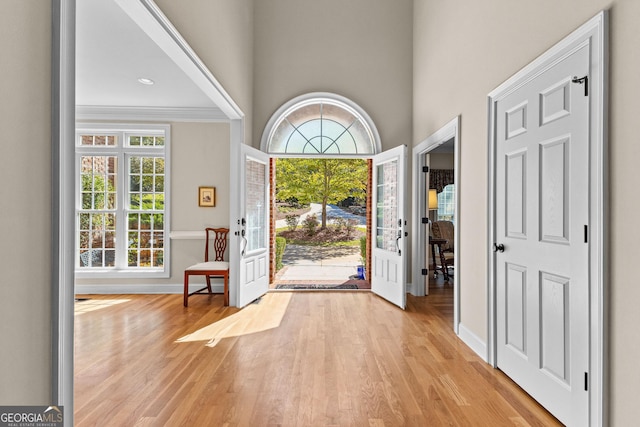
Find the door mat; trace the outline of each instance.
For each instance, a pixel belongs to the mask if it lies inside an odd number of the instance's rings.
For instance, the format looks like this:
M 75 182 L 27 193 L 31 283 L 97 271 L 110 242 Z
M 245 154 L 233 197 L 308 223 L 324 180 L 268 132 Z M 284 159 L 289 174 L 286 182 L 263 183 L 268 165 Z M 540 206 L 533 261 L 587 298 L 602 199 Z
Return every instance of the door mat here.
M 358 285 L 354 284 L 342 284 L 338 285 L 322 284 L 277 284 L 275 289 L 303 290 L 312 289 L 323 290 L 354 289 L 358 290 Z

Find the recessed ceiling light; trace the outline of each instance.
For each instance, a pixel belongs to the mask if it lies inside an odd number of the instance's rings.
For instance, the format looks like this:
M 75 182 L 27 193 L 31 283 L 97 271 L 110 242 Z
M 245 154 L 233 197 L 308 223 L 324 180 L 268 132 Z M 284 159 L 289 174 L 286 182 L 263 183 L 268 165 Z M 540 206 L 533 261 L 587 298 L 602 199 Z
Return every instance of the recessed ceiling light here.
M 138 78 L 138 82 L 145 85 L 153 85 L 155 82 L 152 80 L 148 78 L 146 78 L 140 77 L 142 78 Z

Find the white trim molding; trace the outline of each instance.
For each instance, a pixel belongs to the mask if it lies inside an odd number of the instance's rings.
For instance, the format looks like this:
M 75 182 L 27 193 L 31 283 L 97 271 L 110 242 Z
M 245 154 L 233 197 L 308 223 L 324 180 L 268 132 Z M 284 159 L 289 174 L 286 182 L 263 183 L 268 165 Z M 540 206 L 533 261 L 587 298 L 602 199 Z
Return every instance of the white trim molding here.
M 307 154 L 295 153 L 291 154 L 281 153 L 272 153 L 278 157 L 315 157 L 313 158 L 326 157 L 332 158 L 341 157 L 361 157 L 368 158 L 374 155 L 382 152 L 382 148 L 380 136 L 374 122 L 365 110 L 353 101 L 343 96 L 334 93 L 324 92 L 314 92 L 298 96 L 288 101 L 276 110 L 267 123 L 264 129 L 261 140 L 260 150 L 269 154 L 269 146 L 271 138 L 280 120 L 295 110 L 310 104 L 321 102 L 337 105 L 348 110 L 364 124 L 368 127 L 373 138 L 374 149 L 373 153 L 343 155 L 331 154 Z
M 76 119 L 79 120 L 134 121 L 188 122 L 228 122 L 228 119 L 221 109 L 215 108 L 179 108 L 157 107 L 132 107 L 110 106 L 94 106 L 76 106 Z
M 51 163 L 52 167 L 51 184 L 52 201 L 51 206 L 51 323 L 51 403 L 65 408 L 64 426 L 73 426 L 74 390 L 73 386 L 74 358 L 74 243 L 75 239 L 74 192 L 75 174 L 74 169 L 75 109 L 75 16 L 76 4 L 75 0 L 60 0 L 51 2 L 52 20 L 52 44 L 51 61 L 52 111 L 51 130 L 52 140 Z
M 608 234 L 608 171 L 607 167 L 608 161 L 608 13 L 605 9 L 507 80 L 488 95 L 488 164 L 488 217 L 487 252 L 492 254 L 491 245 L 496 241 L 495 172 L 496 167 L 495 150 L 495 129 L 496 103 L 501 99 L 539 75 L 578 46 L 588 45 L 590 52 L 589 91 L 590 153 L 589 211 L 590 219 L 588 240 L 589 252 L 590 301 L 589 350 L 589 426 L 607 425 L 608 409 L 605 399 L 608 382 L 607 378 L 608 326 L 607 318 L 608 290 L 605 286 L 605 280 L 608 276 L 609 262 L 607 258 Z M 487 361 L 496 366 L 496 309 L 495 256 L 488 256 L 487 294 L 488 320 L 487 328 L 488 332 Z
M 175 240 L 203 240 L 207 237 L 205 231 L 199 230 L 195 230 L 193 231 L 172 231 L 169 233 L 170 239 Z
M 76 293 L 80 295 L 98 295 L 121 294 L 183 294 L 184 284 L 142 284 L 138 285 L 108 284 L 102 284 L 98 285 L 76 285 Z M 222 279 L 211 278 L 212 292 L 215 294 L 222 294 L 224 290 L 224 284 Z M 196 283 L 189 283 L 189 292 L 193 292 L 201 288 L 204 284 Z
M 468 328 L 462 323 L 458 323 L 458 337 L 470 348 L 480 357 L 487 363 L 486 354 L 487 356 L 487 346 L 486 342 Z

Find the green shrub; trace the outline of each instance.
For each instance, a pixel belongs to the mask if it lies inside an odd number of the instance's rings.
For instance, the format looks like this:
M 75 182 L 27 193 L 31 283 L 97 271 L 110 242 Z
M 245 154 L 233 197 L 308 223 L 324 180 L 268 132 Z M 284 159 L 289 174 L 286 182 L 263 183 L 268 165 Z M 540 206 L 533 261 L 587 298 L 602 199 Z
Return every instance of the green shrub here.
M 284 253 L 286 246 L 286 239 L 283 237 L 276 237 L 275 241 L 276 251 L 276 271 L 279 271 L 283 266 L 282 261 Z
M 298 225 L 300 216 L 293 214 L 289 214 L 291 215 L 286 215 L 285 220 L 289 231 L 295 231 Z
M 302 221 L 303 227 L 307 230 L 307 234 L 310 236 L 315 234 L 317 226 L 319 225 L 319 222 L 315 214 L 310 214 Z
M 366 236 L 362 236 L 360 239 L 360 252 L 363 262 L 364 265 L 366 261 L 366 246 L 367 238 Z

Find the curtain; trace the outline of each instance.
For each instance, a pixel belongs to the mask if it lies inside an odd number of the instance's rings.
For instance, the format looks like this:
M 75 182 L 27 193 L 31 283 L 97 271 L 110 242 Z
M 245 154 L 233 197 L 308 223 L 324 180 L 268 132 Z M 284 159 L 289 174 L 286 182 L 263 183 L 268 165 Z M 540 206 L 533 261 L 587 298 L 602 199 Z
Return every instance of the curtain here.
M 429 169 L 429 175 L 430 189 L 435 189 L 438 193 L 442 192 L 443 188 L 448 185 L 454 183 L 454 169 Z

